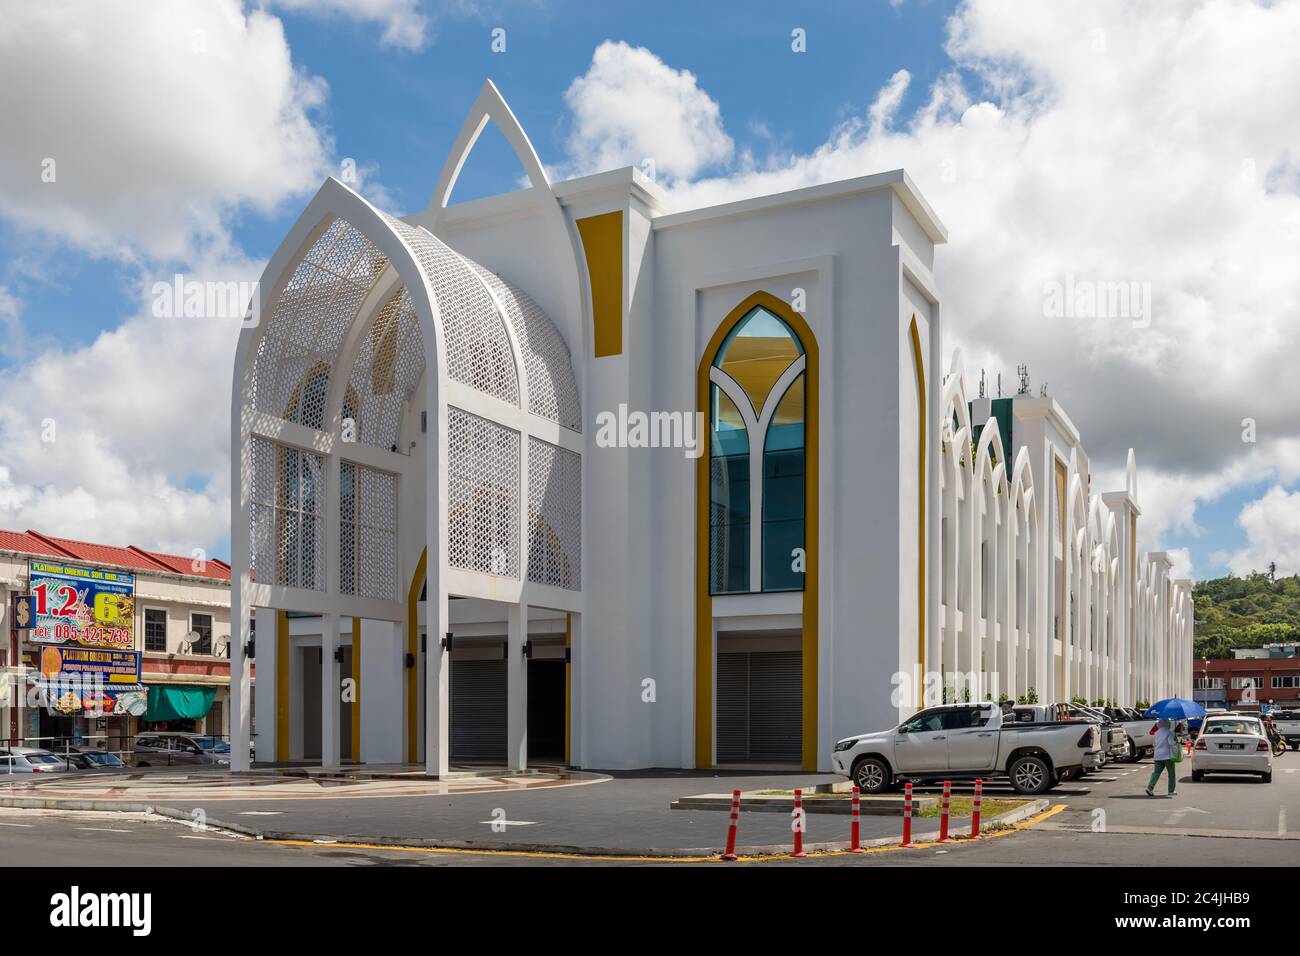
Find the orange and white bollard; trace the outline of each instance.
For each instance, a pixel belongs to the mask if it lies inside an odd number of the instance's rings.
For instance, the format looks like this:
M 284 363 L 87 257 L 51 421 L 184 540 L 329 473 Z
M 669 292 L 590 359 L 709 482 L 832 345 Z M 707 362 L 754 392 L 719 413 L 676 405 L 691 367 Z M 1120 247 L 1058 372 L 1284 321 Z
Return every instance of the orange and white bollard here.
M 730 820 L 727 839 L 726 850 L 720 859 L 731 861 L 736 860 L 735 848 L 737 832 L 741 793 L 740 789 L 733 789 L 730 813 Z
M 804 813 L 802 803 L 802 789 L 794 789 L 794 808 L 792 814 L 792 826 L 794 833 L 794 842 L 793 857 L 800 858 L 806 855 L 803 848 Z
M 905 784 L 905 789 L 903 813 L 903 829 L 902 846 L 911 846 L 912 799 L 913 786 L 910 781 Z
M 982 779 L 976 778 L 974 786 L 973 806 L 971 830 L 971 838 L 975 839 L 979 838 L 982 794 Z
M 852 791 L 851 814 L 851 843 L 849 853 L 859 853 L 863 852 L 860 845 L 860 790 L 859 786 L 853 786 Z
M 949 828 L 949 814 L 951 795 L 951 782 L 946 780 L 943 785 L 940 833 L 938 842 L 942 843 L 947 841 Z

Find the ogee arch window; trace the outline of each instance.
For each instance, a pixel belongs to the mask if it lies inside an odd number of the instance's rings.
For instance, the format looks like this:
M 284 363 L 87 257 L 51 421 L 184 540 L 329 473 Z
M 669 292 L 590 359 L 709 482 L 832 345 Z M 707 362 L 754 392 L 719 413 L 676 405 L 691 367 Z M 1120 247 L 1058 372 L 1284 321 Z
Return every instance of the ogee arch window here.
M 804 545 L 805 483 L 805 354 L 798 337 L 782 319 L 759 305 L 746 314 L 723 340 L 710 369 L 710 589 L 712 594 L 802 590 L 804 574 L 795 567 L 797 553 Z

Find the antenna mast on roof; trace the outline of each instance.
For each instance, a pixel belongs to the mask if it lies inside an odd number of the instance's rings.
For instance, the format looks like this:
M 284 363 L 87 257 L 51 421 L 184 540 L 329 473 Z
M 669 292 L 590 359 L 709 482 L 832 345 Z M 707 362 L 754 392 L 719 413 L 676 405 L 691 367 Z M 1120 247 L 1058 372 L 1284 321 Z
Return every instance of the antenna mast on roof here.
M 979 383 L 979 389 L 978 398 L 984 398 L 986 394 L 986 372 L 982 367 L 981 371 L 981 375 Z
M 1030 391 L 1029 373 L 1026 364 L 1018 364 L 1017 369 L 1017 374 L 1019 382 L 1017 395 L 1028 395 Z

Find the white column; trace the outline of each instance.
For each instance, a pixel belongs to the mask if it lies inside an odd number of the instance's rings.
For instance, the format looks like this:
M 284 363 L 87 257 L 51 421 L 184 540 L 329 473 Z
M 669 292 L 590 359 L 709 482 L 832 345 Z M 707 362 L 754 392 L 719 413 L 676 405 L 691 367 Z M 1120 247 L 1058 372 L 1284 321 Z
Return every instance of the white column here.
M 362 694 L 360 698 L 362 733 L 361 752 L 366 763 L 401 763 L 405 761 L 403 732 L 405 713 L 403 705 L 405 680 L 403 630 L 397 622 L 363 619 L 361 623 L 360 657 Z
M 321 675 L 321 766 L 326 767 L 337 767 L 341 762 L 340 739 L 340 712 L 341 690 L 339 665 L 334 657 L 340 641 L 340 616 L 332 612 L 322 615 L 321 650 L 322 654 Z
M 569 612 L 569 662 L 566 666 L 568 673 L 569 712 L 568 741 L 569 766 L 580 767 L 584 764 L 586 722 L 583 716 L 583 704 L 584 698 L 582 678 L 584 671 L 581 665 L 582 657 L 582 628 L 583 614 L 576 612 Z M 693 751 L 693 734 L 690 739 L 690 752 L 684 756 L 684 765 L 689 765 Z
M 449 628 L 447 595 L 441 588 L 441 576 L 434 569 L 436 564 L 431 558 L 428 564 L 429 573 L 427 591 L 428 598 L 426 614 L 427 637 L 425 711 L 425 757 L 426 773 L 432 776 L 445 776 L 449 768 L 449 681 L 451 663 L 450 655 L 442 646 L 443 638 Z
M 524 770 L 528 764 L 527 717 L 528 707 L 528 661 L 523 652 L 528 636 L 528 605 L 521 600 L 520 604 L 508 605 L 507 622 L 508 642 L 507 653 L 507 767 L 512 770 Z
M 231 631 L 229 648 L 230 662 L 230 725 L 231 769 L 237 771 L 248 770 L 250 766 L 249 745 L 251 730 L 251 701 L 252 689 L 251 672 L 245 653 L 245 647 L 250 635 L 250 609 L 247 603 L 243 574 L 232 580 L 231 597 Z
M 276 760 L 277 722 L 277 611 L 272 608 L 256 608 L 256 657 L 258 677 L 255 689 L 256 697 L 257 735 L 255 742 L 258 762 L 271 762 Z

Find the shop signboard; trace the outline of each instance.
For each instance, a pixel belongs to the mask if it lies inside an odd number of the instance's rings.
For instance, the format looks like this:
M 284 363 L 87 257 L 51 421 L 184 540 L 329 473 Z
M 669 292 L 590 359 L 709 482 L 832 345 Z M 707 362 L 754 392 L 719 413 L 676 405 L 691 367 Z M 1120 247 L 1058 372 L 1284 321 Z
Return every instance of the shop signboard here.
M 27 639 L 37 644 L 108 648 L 130 651 L 135 649 L 134 623 L 135 587 L 134 574 L 71 564 L 32 560 L 30 564 L 29 589 L 34 599 L 35 622 Z
M 40 673 L 37 684 L 48 708 L 58 714 L 121 715 L 141 716 L 147 708 L 147 692 L 141 684 L 141 654 L 137 652 L 73 646 L 46 646 L 40 652 Z

